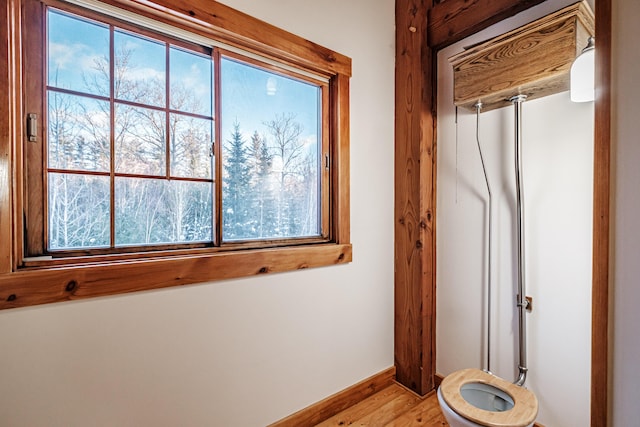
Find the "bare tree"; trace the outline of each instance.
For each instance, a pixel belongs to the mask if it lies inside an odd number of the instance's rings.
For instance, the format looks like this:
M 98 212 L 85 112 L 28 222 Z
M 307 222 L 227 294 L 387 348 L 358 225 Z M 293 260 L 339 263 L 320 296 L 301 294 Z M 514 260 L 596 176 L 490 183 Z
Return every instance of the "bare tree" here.
M 132 51 L 124 46 L 115 55 L 113 88 L 115 120 L 115 129 L 109 126 L 112 110 L 111 103 L 93 98 L 51 92 L 49 110 L 50 123 L 49 150 L 59 169 L 74 169 L 79 171 L 110 170 L 111 140 L 110 131 L 114 132 L 115 169 L 116 173 L 155 175 L 159 179 L 124 177 L 116 178 L 114 213 L 116 217 L 116 244 L 141 244 L 184 241 L 188 239 L 204 240 L 211 237 L 211 185 L 165 180 L 167 168 L 174 167 L 169 173 L 179 177 L 211 179 L 211 121 L 171 112 L 167 129 L 167 114 L 163 109 L 141 107 L 163 104 L 166 92 L 164 82 L 157 79 L 139 79 L 131 77 L 131 70 L 135 68 Z M 68 174 L 62 174 L 50 186 L 50 231 L 57 236 L 51 238 L 59 247 L 84 246 L 87 239 L 79 236 L 72 238 L 72 232 L 97 233 L 91 222 L 100 217 L 109 244 L 109 185 L 99 191 L 96 186 L 97 179 L 77 179 Z M 108 96 L 111 83 L 109 58 L 103 57 L 94 61 L 93 70 L 82 77 L 88 93 Z M 172 85 L 172 109 L 190 111 L 199 108 L 197 99 L 180 85 Z M 105 198 L 100 204 L 108 217 L 94 214 L 97 199 L 91 199 L 90 194 Z M 167 148 L 171 152 L 167 163 Z
M 290 202 L 291 197 L 295 192 L 295 185 L 303 164 L 305 152 L 304 142 L 300 138 L 303 132 L 303 127 L 296 119 L 295 114 L 289 113 L 279 114 L 273 119 L 264 123 L 271 137 L 269 147 L 271 151 L 279 161 L 279 186 L 277 216 L 277 222 L 280 236 L 291 236 L 291 220 L 294 216 Z

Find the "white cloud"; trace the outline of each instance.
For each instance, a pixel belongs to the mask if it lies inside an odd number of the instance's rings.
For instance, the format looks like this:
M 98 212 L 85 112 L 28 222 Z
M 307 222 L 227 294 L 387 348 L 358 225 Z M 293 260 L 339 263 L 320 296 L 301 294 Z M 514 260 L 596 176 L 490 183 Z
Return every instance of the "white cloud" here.
M 164 81 L 165 77 L 165 72 L 150 68 L 134 68 L 126 71 L 126 78 L 130 80 L 138 81 L 151 80 L 157 80 Z
M 95 68 L 95 64 L 97 60 L 102 60 L 104 57 L 100 55 L 93 49 L 89 46 L 79 43 L 69 44 L 55 43 L 51 42 L 48 47 L 49 49 L 49 57 L 52 63 L 61 69 L 75 69 L 80 68 L 84 70 Z

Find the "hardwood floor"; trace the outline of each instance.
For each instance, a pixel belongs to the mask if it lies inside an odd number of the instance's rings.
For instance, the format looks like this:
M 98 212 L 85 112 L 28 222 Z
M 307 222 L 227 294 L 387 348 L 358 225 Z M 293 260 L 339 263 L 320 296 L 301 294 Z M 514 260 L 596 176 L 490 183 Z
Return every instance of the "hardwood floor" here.
M 316 425 L 320 427 L 343 426 L 361 426 L 378 427 L 387 426 L 391 427 L 410 426 L 443 427 L 448 425 L 440 409 L 435 392 L 430 393 L 422 398 L 403 387 L 394 383 L 363 400 Z
M 441 411 L 435 390 L 422 397 L 395 382 L 395 367 L 391 367 L 318 402 L 269 425 L 268 427 L 342 427 L 346 426 L 361 427 L 450 427 Z M 442 377 L 436 376 L 436 384 L 440 384 Z M 545 427 L 538 423 L 534 423 L 534 427 Z
M 435 391 L 421 397 L 395 382 L 396 367 L 391 367 L 318 402 L 269 425 L 268 427 L 304 427 L 357 426 L 380 427 L 386 426 L 395 427 L 407 426 L 440 427 L 449 427 L 440 409 Z

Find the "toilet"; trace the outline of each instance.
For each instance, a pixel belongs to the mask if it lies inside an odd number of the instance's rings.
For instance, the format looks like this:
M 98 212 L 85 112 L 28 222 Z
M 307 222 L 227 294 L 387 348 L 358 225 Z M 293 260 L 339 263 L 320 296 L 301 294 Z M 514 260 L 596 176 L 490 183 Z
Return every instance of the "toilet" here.
M 445 377 L 438 389 L 437 396 L 444 415 L 450 427 L 524 427 L 533 426 L 538 412 L 538 401 L 535 394 L 525 388 L 509 382 L 494 375 L 478 369 L 471 368 L 457 371 Z

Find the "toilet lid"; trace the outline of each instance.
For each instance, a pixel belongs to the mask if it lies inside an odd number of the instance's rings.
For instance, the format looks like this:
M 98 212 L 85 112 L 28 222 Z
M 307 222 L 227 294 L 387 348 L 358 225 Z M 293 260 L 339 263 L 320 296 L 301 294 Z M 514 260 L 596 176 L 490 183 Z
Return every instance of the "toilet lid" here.
M 448 375 L 442 382 L 440 386 L 443 398 L 450 408 L 461 416 L 483 426 L 490 427 L 525 427 L 534 422 L 538 412 L 538 402 L 536 396 L 530 391 L 525 388 L 511 383 L 503 379 L 487 373 L 478 369 L 464 369 Z M 467 402 L 461 394 L 460 390 L 463 385 L 476 382 L 494 386 L 508 394 L 514 401 L 513 408 L 500 412 L 487 411 L 476 407 Z

